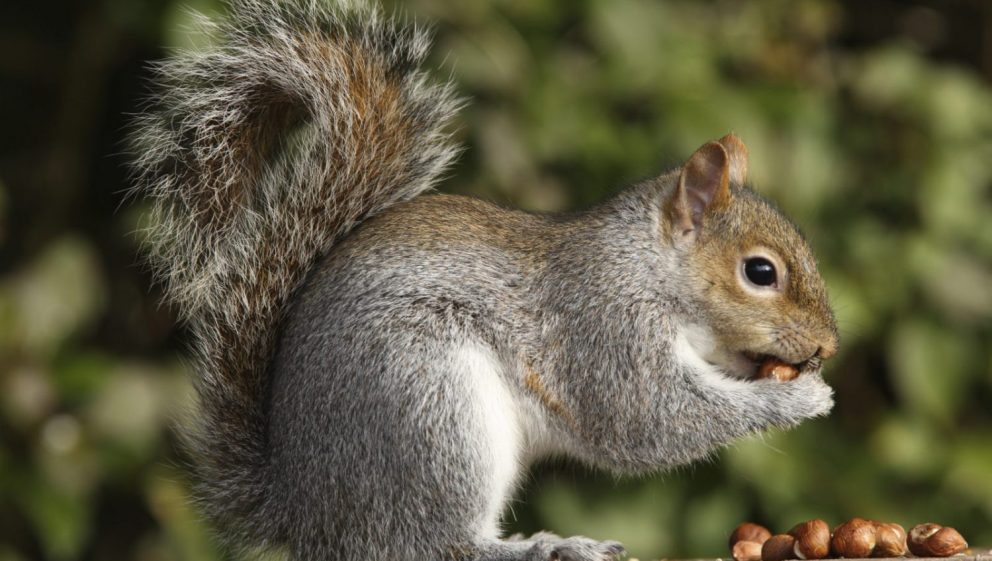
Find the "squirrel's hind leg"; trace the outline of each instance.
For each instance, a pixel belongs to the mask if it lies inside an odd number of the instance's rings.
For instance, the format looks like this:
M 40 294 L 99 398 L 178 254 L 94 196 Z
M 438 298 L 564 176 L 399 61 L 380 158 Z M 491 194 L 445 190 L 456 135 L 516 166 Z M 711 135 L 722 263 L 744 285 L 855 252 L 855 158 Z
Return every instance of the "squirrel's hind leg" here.
M 625 551 L 620 543 L 613 541 L 598 541 L 579 536 L 563 538 L 550 533 L 542 532 L 523 540 L 494 541 L 475 546 L 469 555 L 462 558 L 466 561 L 611 561 L 619 559 Z
M 521 454 L 523 436 L 520 432 L 521 417 L 527 414 L 520 410 L 502 379 L 501 367 L 487 348 L 474 345 L 466 345 L 459 348 L 453 355 L 455 369 L 466 373 L 467 394 L 475 405 L 474 422 L 478 440 L 491 455 L 484 463 L 489 474 L 485 485 L 488 504 L 479 536 L 496 536 L 500 514 L 519 470 L 517 457 Z M 526 539 L 503 540 L 480 538 L 477 544 L 463 549 L 467 554 L 461 557 L 465 561 L 606 561 L 618 559 L 624 550 L 618 542 L 600 542 L 584 537 L 562 538 L 554 534 L 542 532 Z

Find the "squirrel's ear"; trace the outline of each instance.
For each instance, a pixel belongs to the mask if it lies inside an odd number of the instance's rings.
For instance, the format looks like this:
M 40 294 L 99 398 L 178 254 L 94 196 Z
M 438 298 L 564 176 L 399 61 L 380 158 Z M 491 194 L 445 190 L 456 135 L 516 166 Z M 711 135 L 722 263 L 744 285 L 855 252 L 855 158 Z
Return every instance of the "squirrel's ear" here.
M 729 177 L 731 182 L 737 185 L 742 185 L 746 182 L 748 167 L 748 149 L 738 136 L 733 133 L 729 133 L 717 141 L 723 146 L 726 151 L 729 158 Z
M 729 204 L 730 198 L 729 184 L 731 177 L 731 158 L 721 141 L 712 141 L 702 146 L 690 157 L 681 170 L 677 188 L 668 206 L 669 213 L 677 238 L 693 238 L 702 226 L 703 215 L 709 210 L 722 208 Z

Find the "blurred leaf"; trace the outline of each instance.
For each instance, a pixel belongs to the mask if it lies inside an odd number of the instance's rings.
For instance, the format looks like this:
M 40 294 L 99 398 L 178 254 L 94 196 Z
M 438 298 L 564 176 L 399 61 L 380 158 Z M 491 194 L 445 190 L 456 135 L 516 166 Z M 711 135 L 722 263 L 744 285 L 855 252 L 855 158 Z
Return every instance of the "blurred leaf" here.
M 85 498 L 61 491 L 56 487 L 46 485 L 35 480 L 28 488 L 21 490 L 21 500 L 26 512 L 37 529 L 47 556 L 54 560 L 67 560 L 76 559 L 84 546 L 89 534 L 90 515 L 86 503 Z
M 803 459 L 790 455 L 787 444 L 788 436 L 780 431 L 772 431 L 765 434 L 743 439 L 731 446 L 724 454 L 724 458 L 735 477 L 747 481 L 760 490 L 764 498 L 765 506 L 771 510 L 783 510 L 795 499 L 795 489 L 799 489 L 804 478 L 802 465 Z
M 869 450 L 871 457 L 887 470 L 904 477 L 919 480 L 939 473 L 947 464 L 947 444 L 934 430 L 932 426 L 921 418 L 893 415 L 877 426 L 870 437 Z
M 911 248 L 908 257 L 912 272 L 919 276 L 926 294 L 948 317 L 966 324 L 974 324 L 992 319 L 992 268 L 977 261 L 971 256 L 950 247 L 941 247 L 920 238 Z
M 922 61 L 911 51 L 903 45 L 891 45 L 868 53 L 860 62 L 860 66 L 852 81 L 853 90 L 860 100 L 873 109 L 906 111 L 912 113 L 922 113 L 923 107 L 921 98 L 925 95 L 919 85 L 924 78 L 923 74 Z
M 989 476 L 992 472 L 992 449 L 988 445 L 992 440 L 992 434 L 987 427 L 978 431 L 964 435 L 956 440 L 954 450 L 948 461 L 949 469 L 945 476 L 945 484 L 953 492 L 957 493 L 961 499 L 971 501 L 976 500 L 987 516 L 992 517 L 992 480 Z
M 505 95 L 523 87 L 521 81 L 529 79 L 529 75 L 523 70 L 529 62 L 526 47 L 518 31 L 511 26 L 506 25 L 497 15 L 491 14 L 489 24 L 462 33 L 445 45 L 449 51 L 451 63 L 456 69 L 459 80 L 474 88 L 483 88 L 501 92 Z
M 118 358 L 95 352 L 69 353 L 59 361 L 53 374 L 60 394 L 64 400 L 73 405 L 85 404 L 110 382 L 114 381 L 111 371 L 117 363 Z
M 27 558 L 21 556 L 15 551 L 7 546 L 0 545 L 0 561 L 23 561 Z
M 683 513 L 684 519 L 685 543 L 684 548 L 690 551 L 705 552 L 706 557 L 720 557 L 726 554 L 725 544 L 731 530 L 748 517 L 742 505 L 724 489 L 716 489 L 707 494 L 690 497 L 691 500 Z M 654 553 L 666 551 L 664 549 L 654 549 Z
M 966 394 L 970 361 L 970 353 L 967 344 L 953 333 L 921 320 L 910 320 L 894 327 L 888 348 L 889 358 L 893 366 L 894 384 L 902 399 L 911 410 L 915 410 L 944 426 L 950 426 Z
M 11 365 L 4 378 L 0 380 L 0 401 L 3 405 L 2 410 L 4 418 L 17 428 L 25 430 L 39 422 L 49 414 L 57 405 L 59 396 L 57 390 L 51 382 L 48 373 L 40 368 L 16 365 Z
M 0 317 L 8 318 L 2 326 L 8 333 L 0 333 L 0 340 L 19 345 L 31 352 L 43 355 L 51 352 L 68 337 L 92 321 L 101 309 L 105 298 L 96 258 L 91 247 L 79 238 L 64 238 L 48 248 L 25 269 L 0 283 Z
M 140 457 L 145 457 L 157 442 L 166 419 L 165 411 L 178 396 L 168 390 L 167 381 L 159 370 L 132 363 L 124 363 L 116 366 L 109 374 L 114 380 L 114 384 L 107 386 L 87 404 L 85 415 L 88 424 L 95 435 L 112 443 L 132 449 Z

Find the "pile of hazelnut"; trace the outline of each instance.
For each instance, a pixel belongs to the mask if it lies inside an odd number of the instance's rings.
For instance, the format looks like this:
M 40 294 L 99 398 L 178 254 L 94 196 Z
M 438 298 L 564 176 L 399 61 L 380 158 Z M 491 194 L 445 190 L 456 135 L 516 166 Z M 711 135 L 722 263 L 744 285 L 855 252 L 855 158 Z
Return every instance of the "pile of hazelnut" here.
M 836 527 L 832 532 L 825 521 L 818 519 L 810 520 L 796 525 L 786 534 L 772 535 L 768 529 L 757 524 L 746 522 L 739 525 L 730 536 L 729 543 L 734 561 L 761 561 L 810 560 L 830 558 L 846 558 L 851 559 L 901 557 L 907 555 L 907 550 L 917 557 L 948 557 L 962 552 L 969 546 L 963 537 L 953 528 L 931 523 L 920 524 L 912 528 L 908 535 L 900 524 L 879 522 L 860 518 L 854 518 Z

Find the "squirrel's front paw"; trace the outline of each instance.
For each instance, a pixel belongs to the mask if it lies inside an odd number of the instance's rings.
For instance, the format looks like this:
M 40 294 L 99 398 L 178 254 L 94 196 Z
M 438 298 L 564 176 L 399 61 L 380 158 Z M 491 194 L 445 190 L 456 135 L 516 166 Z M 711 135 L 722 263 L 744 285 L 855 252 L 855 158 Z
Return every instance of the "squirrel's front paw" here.
M 764 381 L 755 384 L 757 395 L 751 395 L 751 406 L 745 405 L 741 406 L 750 412 L 760 411 L 759 415 L 764 416 L 764 422 L 784 428 L 794 426 L 803 420 L 826 415 L 833 407 L 832 389 L 824 382 L 819 374 L 802 374 L 794 381 L 786 382 Z M 757 409 L 752 406 L 757 401 L 764 405 Z
M 549 543 L 545 542 L 545 548 L 550 544 L 550 549 L 544 558 L 548 561 L 614 561 L 620 559 L 625 552 L 624 547 L 617 541 L 597 541 L 579 535 L 567 538 L 561 538 Z

